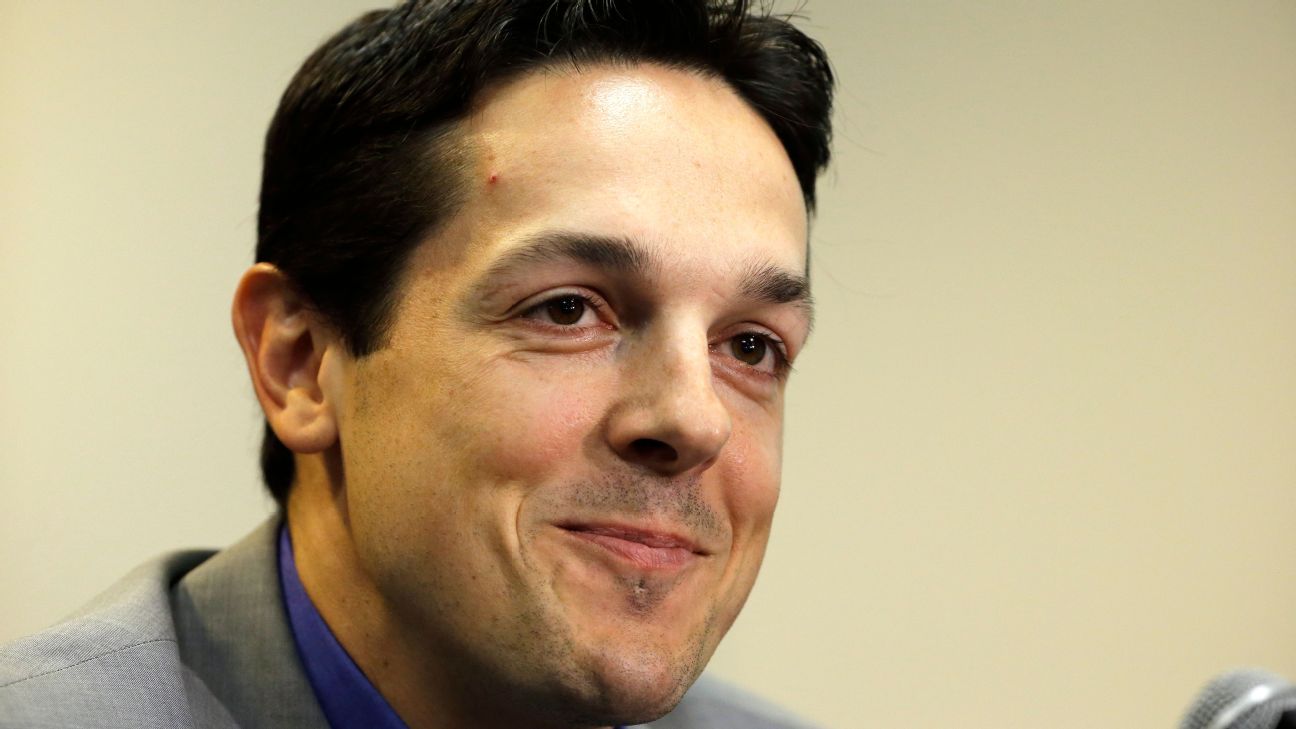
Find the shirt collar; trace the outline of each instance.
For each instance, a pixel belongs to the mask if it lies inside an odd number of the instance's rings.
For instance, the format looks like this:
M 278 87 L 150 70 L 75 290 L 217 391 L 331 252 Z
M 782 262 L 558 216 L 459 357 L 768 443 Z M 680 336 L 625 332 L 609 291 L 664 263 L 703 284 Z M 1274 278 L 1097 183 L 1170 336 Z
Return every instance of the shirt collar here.
M 285 523 L 281 528 L 279 538 L 279 573 L 285 605 L 293 637 L 308 679 L 329 725 L 334 729 L 407 729 L 406 725 L 367 678 L 338 641 L 314 605 L 301 582 L 296 568 L 291 540 Z

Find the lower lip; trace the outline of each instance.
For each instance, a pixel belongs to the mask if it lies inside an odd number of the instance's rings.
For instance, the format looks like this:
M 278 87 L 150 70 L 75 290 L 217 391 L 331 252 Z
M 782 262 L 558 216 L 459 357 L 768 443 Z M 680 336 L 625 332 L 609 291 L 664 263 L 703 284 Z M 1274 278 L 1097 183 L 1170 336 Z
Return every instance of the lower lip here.
M 613 536 L 583 531 L 567 530 L 572 536 L 602 548 L 613 555 L 641 569 L 652 570 L 667 570 L 678 569 L 692 563 L 699 556 L 690 550 L 680 547 L 653 547 L 642 543 Z

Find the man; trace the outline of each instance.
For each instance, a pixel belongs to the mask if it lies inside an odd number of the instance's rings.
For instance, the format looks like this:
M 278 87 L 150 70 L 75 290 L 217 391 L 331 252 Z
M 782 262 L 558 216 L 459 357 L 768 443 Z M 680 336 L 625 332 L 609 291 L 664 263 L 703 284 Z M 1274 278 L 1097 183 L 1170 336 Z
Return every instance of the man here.
M 760 565 L 778 495 L 783 397 L 789 368 L 808 337 L 807 225 L 816 176 L 827 163 L 832 78 L 820 47 L 780 19 L 749 13 L 745 2 L 638 0 L 413 1 L 362 17 L 310 56 L 285 93 L 267 138 L 256 258 L 235 292 L 232 322 L 267 422 L 262 466 L 281 515 L 222 553 L 182 552 L 140 569 L 69 622 L 7 647 L 0 659 L 0 726 L 214 726 L 606 727 L 652 722 L 654 727 L 793 726 L 723 687 L 695 681 L 744 603 Z

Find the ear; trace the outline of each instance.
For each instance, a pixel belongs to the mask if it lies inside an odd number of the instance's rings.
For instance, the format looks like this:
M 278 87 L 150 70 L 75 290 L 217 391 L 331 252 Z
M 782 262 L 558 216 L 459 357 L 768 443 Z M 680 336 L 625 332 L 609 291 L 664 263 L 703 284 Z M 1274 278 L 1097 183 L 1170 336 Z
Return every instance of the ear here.
M 308 306 L 285 275 L 270 263 L 257 263 L 243 274 L 234 296 L 232 316 L 235 335 L 243 351 L 255 391 L 270 426 L 283 444 L 296 453 L 317 453 L 336 443 L 338 431 L 330 389 L 325 381 L 325 364 L 342 353 L 338 339 L 317 313 Z

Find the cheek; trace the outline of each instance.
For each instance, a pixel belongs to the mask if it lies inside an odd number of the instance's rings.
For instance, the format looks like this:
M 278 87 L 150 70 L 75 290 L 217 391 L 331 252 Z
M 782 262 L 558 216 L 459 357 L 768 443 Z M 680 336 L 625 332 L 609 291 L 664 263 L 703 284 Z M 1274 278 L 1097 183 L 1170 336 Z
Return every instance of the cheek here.
M 721 480 L 726 485 L 723 495 L 727 508 L 733 519 L 736 539 L 752 539 L 762 543 L 768 533 L 780 491 L 781 471 L 781 431 L 778 422 L 766 422 L 755 424 L 748 422 L 736 424 L 724 458 L 717 466 L 721 471 Z
M 727 630 L 744 605 L 762 564 L 780 488 L 781 443 L 775 427 L 772 432 L 759 428 L 755 434 L 749 430 L 735 428 L 725 457 L 715 466 L 723 487 L 721 497 L 732 524 L 731 551 L 726 567 L 728 588 L 724 589 L 717 616 L 721 636 Z
M 598 421 L 601 401 L 591 378 L 538 377 L 530 368 L 506 363 L 498 366 L 488 383 L 479 380 L 468 408 L 459 414 L 465 427 L 460 439 L 472 444 L 475 457 L 507 478 L 532 482 L 576 461 L 589 434 Z

